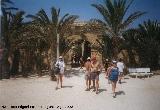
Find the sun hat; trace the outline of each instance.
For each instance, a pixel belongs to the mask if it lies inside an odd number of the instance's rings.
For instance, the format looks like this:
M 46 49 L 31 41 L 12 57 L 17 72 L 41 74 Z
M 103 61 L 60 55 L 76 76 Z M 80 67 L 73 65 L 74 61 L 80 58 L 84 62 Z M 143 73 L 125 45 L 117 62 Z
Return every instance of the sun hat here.
M 114 60 L 113 59 L 112 63 L 115 64 L 118 62 Z
M 106 59 L 106 61 L 109 61 L 109 59 Z
M 59 59 L 62 59 L 64 57 L 60 56 L 59 55 Z

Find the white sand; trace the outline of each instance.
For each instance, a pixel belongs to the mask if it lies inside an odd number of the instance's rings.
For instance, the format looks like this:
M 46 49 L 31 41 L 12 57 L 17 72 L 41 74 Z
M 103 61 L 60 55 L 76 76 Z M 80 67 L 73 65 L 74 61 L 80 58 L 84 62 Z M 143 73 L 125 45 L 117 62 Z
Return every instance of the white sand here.
M 84 91 L 85 89 L 84 75 L 82 73 L 78 73 L 75 75 L 71 75 L 71 77 L 64 77 L 64 88 L 56 90 L 55 89 L 56 82 L 50 80 L 49 76 L 42 77 L 40 78 L 36 77 L 30 78 L 25 79 L 25 78 L 10 79 L 10 80 L 7 79 L 0 81 L 0 110 L 23 110 L 21 109 L 11 109 L 11 105 L 17 106 L 24 105 L 33 105 L 36 107 L 33 109 L 23 109 L 26 110 L 46 110 L 50 105 L 55 107 L 47 110 L 59 110 L 61 106 L 61 110 L 160 110 L 160 76 L 154 76 L 150 78 L 142 79 L 137 79 L 131 78 L 122 80 L 124 83 L 120 85 L 119 83 L 117 86 L 117 90 L 118 94 L 116 98 L 112 98 L 111 89 L 111 85 L 107 84 L 107 80 L 104 78 L 104 74 L 100 74 L 100 93 L 96 96 L 95 92 L 89 91 Z M 7 107 L 6 109 L 2 109 L 2 105 L 6 105 Z M 67 108 L 67 106 L 73 106 L 73 108 Z

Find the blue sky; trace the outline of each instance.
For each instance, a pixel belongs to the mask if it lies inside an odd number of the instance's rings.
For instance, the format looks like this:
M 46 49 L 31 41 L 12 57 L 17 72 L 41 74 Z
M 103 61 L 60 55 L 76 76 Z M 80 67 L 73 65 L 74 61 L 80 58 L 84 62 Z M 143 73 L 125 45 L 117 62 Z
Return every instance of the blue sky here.
M 63 16 L 66 12 L 67 13 L 75 15 L 78 15 L 80 21 L 86 21 L 92 18 L 101 18 L 100 14 L 98 12 L 95 8 L 91 6 L 91 4 L 96 3 L 103 3 L 103 0 L 12 0 L 14 3 L 15 7 L 20 8 L 18 9 L 23 10 L 27 13 L 25 14 L 33 14 L 37 13 L 42 7 L 49 15 L 50 13 L 50 9 L 53 5 L 54 6 L 61 9 L 61 13 Z M 134 0 L 133 4 L 132 5 L 128 11 L 127 15 L 131 14 L 131 12 L 138 11 L 144 11 L 148 13 L 142 17 L 134 22 L 132 25 L 132 26 L 136 26 L 140 23 L 141 23 L 145 20 L 149 19 L 153 20 L 157 20 L 160 21 L 160 11 L 159 13 L 160 7 L 160 0 Z

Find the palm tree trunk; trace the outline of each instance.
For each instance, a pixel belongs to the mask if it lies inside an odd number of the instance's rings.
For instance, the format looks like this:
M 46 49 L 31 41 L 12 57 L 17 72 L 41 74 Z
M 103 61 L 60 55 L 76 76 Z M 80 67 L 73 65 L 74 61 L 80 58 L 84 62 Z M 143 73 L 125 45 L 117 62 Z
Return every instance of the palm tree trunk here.
M 59 57 L 59 34 L 57 34 L 57 61 Z
M 84 55 L 84 45 L 85 41 L 83 41 L 82 46 L 82 58 Z

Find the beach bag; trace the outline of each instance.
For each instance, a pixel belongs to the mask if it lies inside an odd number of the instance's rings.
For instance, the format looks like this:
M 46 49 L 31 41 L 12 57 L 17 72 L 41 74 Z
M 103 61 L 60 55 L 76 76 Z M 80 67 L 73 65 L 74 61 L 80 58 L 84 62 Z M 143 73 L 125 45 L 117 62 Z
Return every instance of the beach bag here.
M 54 72 L 55 74 L 59 74 L 60 72 L 60 70 L 59 63 L 55 66 L 54 67 Z
M 61 73 L 60 72 L 60 68 L 59 67 L 55 67 L 54 69 L 54 73 L 57 74 Z
M 118 68 L 113 68 L 112 67 L 111 72 L 109 76 L 109 79 L 112 81 L 117 81 L 118 79 L 119 72 Z

